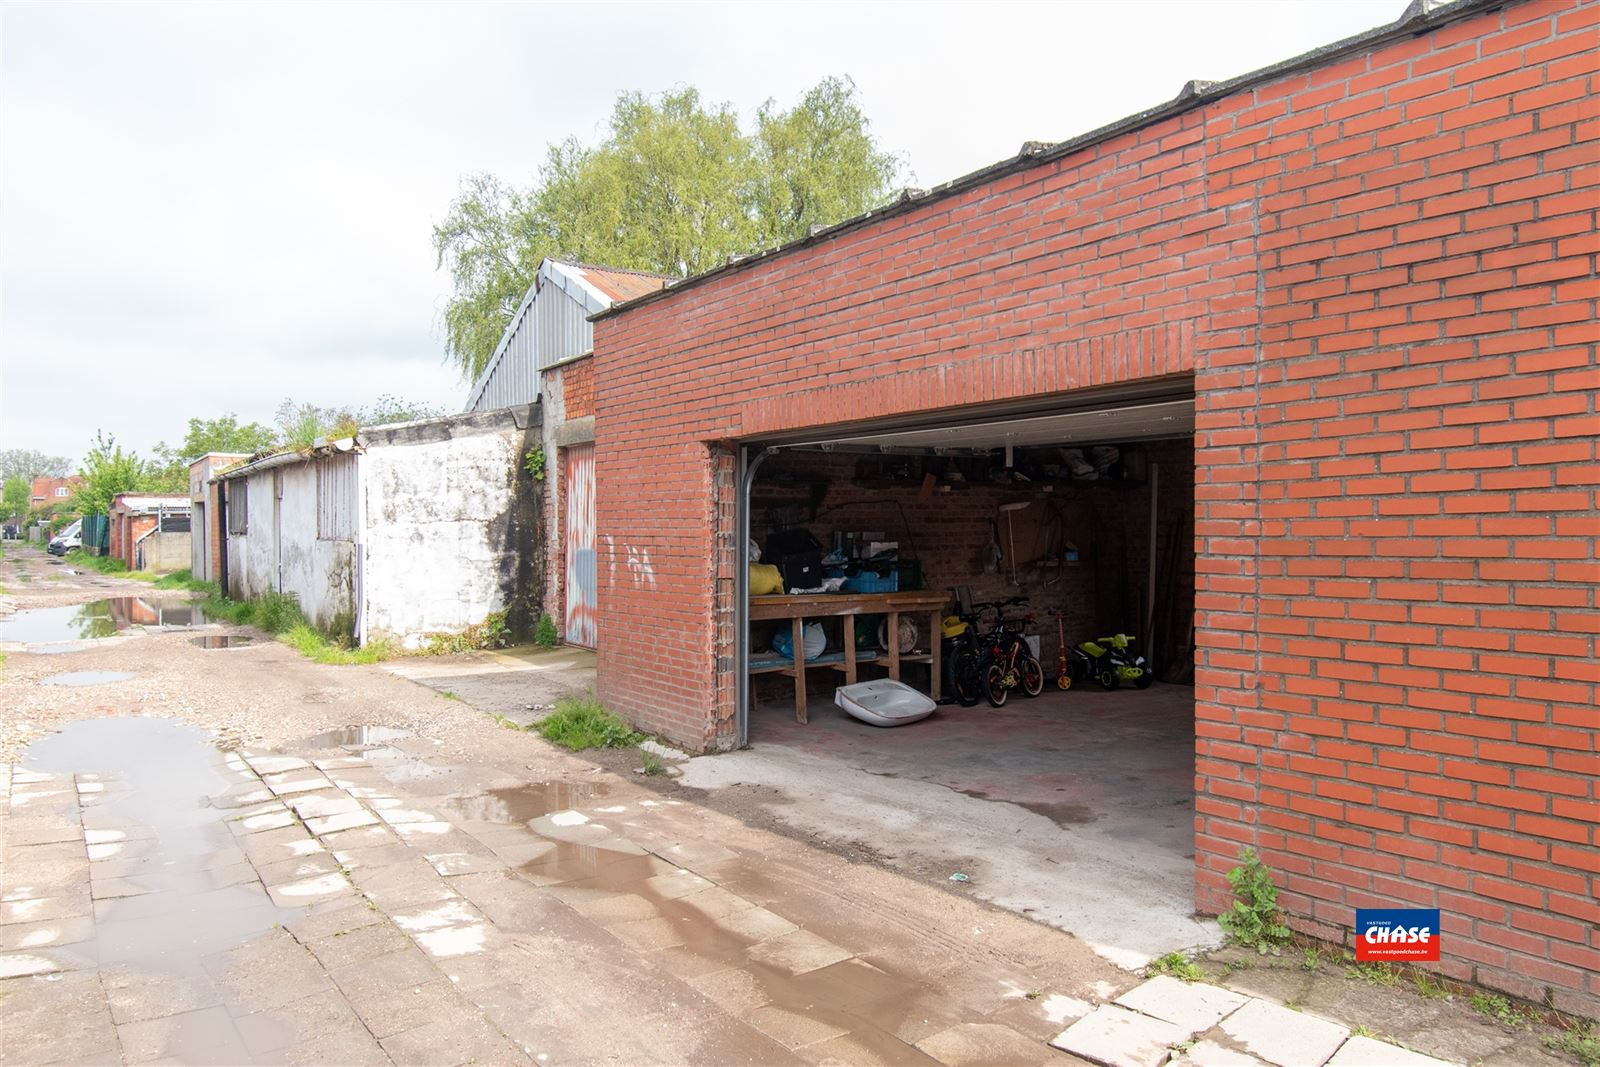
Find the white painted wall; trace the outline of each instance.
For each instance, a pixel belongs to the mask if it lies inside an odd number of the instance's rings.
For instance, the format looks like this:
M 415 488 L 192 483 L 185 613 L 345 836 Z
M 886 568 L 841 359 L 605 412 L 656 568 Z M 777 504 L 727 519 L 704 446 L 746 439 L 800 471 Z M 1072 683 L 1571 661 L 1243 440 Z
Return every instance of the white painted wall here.
M 356 609 L 355 546 L 352 542 L 318 539 L 316 459 L 248 475 L 248 529 L 244 535 L 229 535 L 230 595 L 252 599 L 274 591 L 295 595 L 304 614 L 321 628 L 330 629 L 338 622 L 353 623 Z M 230 482 L 230 492 L 235 491 L 239 481 Z
M 365 606 L 363 640 L 391 639 L 414 648 L 426 633 L 458 632 L 502 608 L 518 556 L 507 524 L 513 507 L 515 467 L 520 461 L 521 432 L 509 425 L 500 429 L 414 443 L 369 441 L 361 462 Z

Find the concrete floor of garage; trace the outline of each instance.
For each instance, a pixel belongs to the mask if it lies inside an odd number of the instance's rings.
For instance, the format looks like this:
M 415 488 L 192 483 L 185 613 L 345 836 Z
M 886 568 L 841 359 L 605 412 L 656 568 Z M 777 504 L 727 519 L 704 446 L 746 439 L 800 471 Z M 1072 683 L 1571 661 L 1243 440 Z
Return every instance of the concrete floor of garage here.
M 752 713 L 750 749 L 688 762 L 682 783 L 708 789 L 745 787 L 775 820 L 841 847 L 871 852 L 886 863 L 1077 934 L 1107 958 L 1124 966 L 1138 966 L 1167 951 L 1217 943 L 1216 924 L 1193 917 L 1193 689 L 1159 683 L 1147 690 L 1049 689 L 1032 701 L 1015 694 L 1004 708 L 943 706 L 921 723 L 886 730 L 861 723 L 833 707 L 830 688 L 808 703 L 808 725 L 794 722 L 792 701 L 769 689 Z

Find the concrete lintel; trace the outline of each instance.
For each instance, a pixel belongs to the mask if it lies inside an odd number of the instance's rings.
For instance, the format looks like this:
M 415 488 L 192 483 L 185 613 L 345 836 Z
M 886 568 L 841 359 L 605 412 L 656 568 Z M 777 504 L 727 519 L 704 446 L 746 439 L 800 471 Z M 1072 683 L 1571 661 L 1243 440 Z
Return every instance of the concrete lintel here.
M 567 420 L 552 428 L 552 442 L 558 447 L 568 447 L 593 442 L 596 438 L 594 416 L 583 417 L 583 418 Z

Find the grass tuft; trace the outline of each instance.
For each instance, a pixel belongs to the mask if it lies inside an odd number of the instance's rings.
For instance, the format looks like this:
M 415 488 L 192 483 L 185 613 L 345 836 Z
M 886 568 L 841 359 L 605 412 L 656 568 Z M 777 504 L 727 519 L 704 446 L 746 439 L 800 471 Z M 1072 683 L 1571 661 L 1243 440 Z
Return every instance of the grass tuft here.
M 333 639 L 315 627 L 303 614 L 294 598 L 273 591 L 256 600 L 238 601 L 219 595 L 208 596 L 201 604 L 203 611 L 212 618 L 255 627 L 275 636 L 283 643 L 315 662 L 330 665 L 371 664 L 390 658 L 394 650 L 385 642 L 371 642 L 364 646 L 350 648 L 345 642 Z
M 590 748 L 624 748 L 636 745 L 646 737 L 635 731 L 625 722 L 605 709 L 593 695 L 589 694 L 581 697 L 571 696 L 558 699 L 551 714 L 537 723 L 533 728 L 546 740 L 572 751 L 579 751 Z
M 84 569 L 96 571 L 103 574 L 126 574 L 129 570 L 124 562 L 114 557 L 93 555 L 81 549 L 71 549 L 65 555 L 63 560 Z

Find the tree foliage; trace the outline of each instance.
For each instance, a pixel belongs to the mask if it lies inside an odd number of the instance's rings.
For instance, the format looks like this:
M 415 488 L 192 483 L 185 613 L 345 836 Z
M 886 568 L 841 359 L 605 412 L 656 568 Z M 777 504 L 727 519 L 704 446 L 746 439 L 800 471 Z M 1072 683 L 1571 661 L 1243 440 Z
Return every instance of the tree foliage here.
M 94 445 L 85 457 L 81 471 L 83 480 L 74 497 L 75 508 L 86 515 L 106 514 L 114 497 L 120 493 L 152 490 L 152 466 L 132 452 L 125 452 L 112 435 L 97 431 Z
M 758 111 L 753 132 L 743 131 L 732 105 L 708 103 L 691 87 L 653 96 L 632 92 L 619 95 L 605 136 L 594 146 L 571 139 L 549 147 L 538 181 L 521 190 L 487 174 L 469 178 L 432 237 L 440 266 L 449 270 L 454 292 L 442 315 L 448 356 L 467 379 L 479 375 L 546 256 L 682 276 L 714 269 L 732 257 L 804 237 L 811 227 L 842 221 L 884 202 L 905 171 L 901 159 L 878 148 L 852 81 L 829 77 L 811 89 L 788 111 L 769 100 Z
M 153 449 L 159 461 L 165 465 L 187 465 L 212 452 L 250 454 L 274 447 L 279 440 L 276 429 L 255 422 L 240 424 L 235 413 L 230 412 L 213 419 L 190 417 L 184 439 L 176 448 L 161 442 Z
M 16 476 L 31 482 L 35 478 L 42 477 L 59 478 L 66 477 L 71 471 L 71 461 L 68 457 L 51 456 L 35 450 L 17 449 L 0 450 L 0 482 L 8 481 Z
M 29 510 L 31 502 L 31 485 L 29 480 L 20 474 L 14 474 L 4 479 L 3 489 L 0 493 L 0 517 L 10 520 L 22 519 Z

